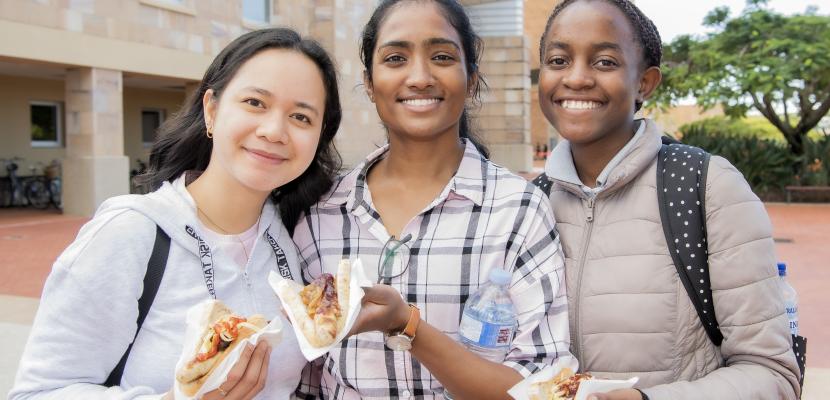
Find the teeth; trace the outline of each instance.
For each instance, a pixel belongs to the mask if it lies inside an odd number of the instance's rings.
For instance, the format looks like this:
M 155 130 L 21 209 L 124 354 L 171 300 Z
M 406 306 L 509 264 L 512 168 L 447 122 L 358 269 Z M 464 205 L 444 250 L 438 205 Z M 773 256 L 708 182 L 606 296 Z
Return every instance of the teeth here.
M 425 106 L 437 103 L 439 102 L 439 99 L 435 98 L 431 98 L 433 99 L 411 99 L 403 100 L 403 103 L 414 106 Z
M 590 101 L 563 100 L 562 103 L 562 107 L 568 109 L 575 109 L 582 110 L 599 108 L 601 105 L 601 103 Z

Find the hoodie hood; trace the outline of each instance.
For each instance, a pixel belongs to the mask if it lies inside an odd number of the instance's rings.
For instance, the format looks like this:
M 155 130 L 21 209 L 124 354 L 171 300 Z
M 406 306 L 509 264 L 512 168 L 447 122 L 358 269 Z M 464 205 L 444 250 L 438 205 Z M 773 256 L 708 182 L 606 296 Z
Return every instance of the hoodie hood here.
M 196 255 L 198 250 L 194 243 L 195 238 L 187 231 L 190 227 L 199 237 L 204 236 L 199 232 L 201 225 L 197 217 L 195 201 L 185 187 L 185 174 L 183 174 L 171 182 L 167 181 L 156 191 L 143 195 L 124 195 L 111 198 L 102 203 L 95 216 L 127 210 L 132 210 L 140 213 L 154 222 L 166 232 L 174 242 Z M 276 206 L 269 198 L 264 205 L 257 236 L 260 237 L 267 231 L 277 242 L 283 230 L 277 228 L 270 230 L 272 223 L 281 226 Z

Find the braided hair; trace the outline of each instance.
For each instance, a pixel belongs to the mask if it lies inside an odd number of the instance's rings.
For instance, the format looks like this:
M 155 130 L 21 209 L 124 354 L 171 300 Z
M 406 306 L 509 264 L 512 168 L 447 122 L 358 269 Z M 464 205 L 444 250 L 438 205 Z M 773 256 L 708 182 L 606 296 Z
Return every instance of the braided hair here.
M 624 14 L 630 23 L 634 31 L 636 41 L 642 50 L 643 57 L 644 69 L 652 67 L 659 67 L 662 59 L 662 43 L 660 35 L 654 23 L 646 16 L 642 12 L 634 3 L 629 0 L 601 0 L 616 7 Z M 555 7 L 547 21 L 544 32 L 540 40 L 540 62 L 544 55 L 546 38 L 555 18 L 567 7 L 580 0 L 564 0 Z M 635 104 L 637 111 L 642 107 L 641 101 Z

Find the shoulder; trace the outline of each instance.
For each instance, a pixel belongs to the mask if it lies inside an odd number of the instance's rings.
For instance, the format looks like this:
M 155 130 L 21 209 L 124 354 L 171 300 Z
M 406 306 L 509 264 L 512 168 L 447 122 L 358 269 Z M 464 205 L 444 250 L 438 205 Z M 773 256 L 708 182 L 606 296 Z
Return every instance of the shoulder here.
M 146 264 L 155 239 L 156 225 L 152 220 L 140 212 L 129 209 L 111 209 L 100 211 L 87 223 L 80 230 L 76 238 L 61 255 L 56 262 L 56 266 L 82 271 L 85 267 L 110 263 L 124 265 L 136 260 Z
M 548 203 L 547 199 L 547 195 L 534 181 L 530 181 L 489 160 L 485 163 L 486 167 L 486 171 L 487 192 L 492 194 L 495 198 L 525 199 L 527 204 L 522 205 L 533 205 L 537 208 L 540 203 Z
M 759 198 L 754 194 L 742 173 L 738 170 L 727 160 L 723 157 L 712 155 L 710 159 L 707 172 L 705 197 L 707 210 L 717 209 L 731 205 L 748 202 L 760 202 Z
M 336 208 L 347 202 L 349 197 L 354 189 L 356 184 L 358 174 L 362 171 L 362 164 L 340 175 L 335 178 L 329 191 L 322 196 L 317 203 L 311 207 L 311 212 L 314 213 L 319 209 L 324 208 Z

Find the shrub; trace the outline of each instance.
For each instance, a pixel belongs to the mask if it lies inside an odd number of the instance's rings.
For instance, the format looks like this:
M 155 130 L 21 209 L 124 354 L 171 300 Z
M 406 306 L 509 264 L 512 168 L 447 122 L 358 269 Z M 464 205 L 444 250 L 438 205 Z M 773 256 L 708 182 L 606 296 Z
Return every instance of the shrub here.
M 774 191 L 781 191 L 785 186 L 796 182 L 792 167 L 797 161 L 787 148 L 785 143 L 770 139 L 762 139 L 763 133 L 752 126 L 740 120 L 733 120 L 722 117 L 715 117 L 694 122 L 680 127 L 683 142 L 690 145 L 700 147 L 713 154 L 721 156 L 730 161 L 744 176 L 754 191 L 759 194 Z

